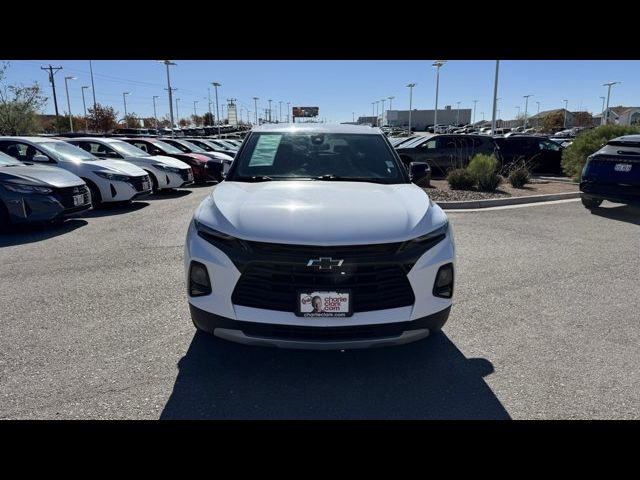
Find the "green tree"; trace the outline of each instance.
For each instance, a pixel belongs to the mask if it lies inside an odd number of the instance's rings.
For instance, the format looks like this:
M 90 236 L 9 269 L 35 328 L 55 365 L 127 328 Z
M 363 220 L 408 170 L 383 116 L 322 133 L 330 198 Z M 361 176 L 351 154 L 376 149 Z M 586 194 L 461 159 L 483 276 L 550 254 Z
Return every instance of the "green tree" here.
M 206 112 L 203 116 L 202 118 L 204 125 L 210 126 L 214 125 L 214 116 L 208 112 Z
M 192 115 L 191 118 L 192 123 L 196 126 L 200 126 L 203 125 L 203 121 L 204 117 L 202 116 L 196 115 Z
M 564 123 L 564 116 L 563 112 L 554 112 L 545 116 L 541 121 L 540 127 L 542 132 L 551 133 L 558 130 L 562 128 Z
M 139 128 L 139 119 L 138 115 L 134 112 L 126 115 L 123 120 L 124 120 L 124 124 L 125 128 Z
M 156 122 L 154 117 L 144 117 L 143 120 L 144 128 L 155 128 L 156 126 Z
M 572 144 L 563 151 L 561 163 L 564 173 L 577 181 L 579 181 L 587 157 L 597 151 L 611 139 L 620 136 L 636 133 L 640 133 L 640 127 L 634 126 L 626 126 L 610 124 L 596 128 L 590 131 L 579 134 L 575 139 Z
M 37 82 L 32 85 L 14 84 L 9 86 L 5 82 L 5 73 L 9 65 L 8 61 L 0 65 L 0 134 L 5 135 L 9 135 L 28 134 L 37 132 L 41 130 L 41 124 L 38 118 L 38 113 L 44 106 L 47 100 Z
M 94 108 L 88 108 L 88 115 L 91 128 L 96 130 L 97 132 L 108 133 L 117 127 L 117 111 L 114 111 L 113 107 L 102 106 L 99 102 Z

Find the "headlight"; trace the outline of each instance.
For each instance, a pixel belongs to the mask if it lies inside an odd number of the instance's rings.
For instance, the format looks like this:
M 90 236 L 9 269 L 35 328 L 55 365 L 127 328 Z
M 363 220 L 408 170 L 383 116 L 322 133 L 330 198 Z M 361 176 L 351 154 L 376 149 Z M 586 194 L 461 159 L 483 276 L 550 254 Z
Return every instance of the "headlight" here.
M 446 236 L 449 226 L 448 221 L 436 229 L 426 234 L 409 241 L 410 242 L 416 244 L 433 243 L 437 243 L 442 240 Z
M 0 185 L 9 190 L 17 193 L 28 194 L 34 193 L 39 194 L 48 194 L 52 192 L 51 188 L 36 186 L 27 185 L 21 184 L 5 183 L 1 183 Z
M 154 164 L 153 166 L 158 169 L 161 170 L 168 172 L 175 173 L 180 173 L 181 169 L 177 167 L 174 167 L 161 164 Z
M 237 238 L 211 228 L 201 223 L 194 219 L 194 224 L 197 231 L 200 236 L 210 241 L 215 240 L 226 242 L 234 241 Z
M 100 177 L 104 178 L 108 180 L 117 181 L 123 181 L 127 182 L 130 181 L 130 177 L 125 175 L 116 174 L 106 171 L 94 171 L 94 173 Z

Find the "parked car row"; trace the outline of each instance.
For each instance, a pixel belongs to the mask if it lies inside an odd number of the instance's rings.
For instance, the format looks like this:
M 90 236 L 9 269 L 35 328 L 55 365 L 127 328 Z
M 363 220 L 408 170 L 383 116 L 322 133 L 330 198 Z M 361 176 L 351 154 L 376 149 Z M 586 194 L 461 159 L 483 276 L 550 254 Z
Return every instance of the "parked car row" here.
M 563 147 L 545 136 L 537 135 L 515 136 L 505 137 L 471 134 L 436 134 L 389 139 L 392 145 L 396 150 L 407 167 L 412 162 L 425 162 L 430 166 L 433 176 L 446 176 L 447 172 L 452 169 L 465 167 L 471 159 L 477 154 L 495 155 L 504 170 L 517 161 L 525 161 L 532 172 L 546 174 L 558 174 L 562 172 L 560 163 Z
M 0 226 L 38 221 L 59 222 L 71 215 L 112 202 L 130 202 L 160 191 L 184 187 L 196 182 L 222 181 L 235 156 L 236 143 L 212 144 L 205 150 L 187 140 L 171 138 L 117 137 L 8 137 L 0 137 Z

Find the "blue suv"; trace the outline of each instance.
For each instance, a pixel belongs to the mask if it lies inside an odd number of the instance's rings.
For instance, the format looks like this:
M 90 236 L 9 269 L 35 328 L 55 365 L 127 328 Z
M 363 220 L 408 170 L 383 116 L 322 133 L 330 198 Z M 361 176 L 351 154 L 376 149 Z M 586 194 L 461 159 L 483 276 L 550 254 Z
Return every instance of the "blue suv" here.
M 640 205 L 640 135 L 626 135 L 611 140 L 603 147 L 587 158 L 587 162 L 583 169 L 580 187 L 582 202 L 586 208 L 591 209 L 598 207 L 604 199 L 617 203 Z

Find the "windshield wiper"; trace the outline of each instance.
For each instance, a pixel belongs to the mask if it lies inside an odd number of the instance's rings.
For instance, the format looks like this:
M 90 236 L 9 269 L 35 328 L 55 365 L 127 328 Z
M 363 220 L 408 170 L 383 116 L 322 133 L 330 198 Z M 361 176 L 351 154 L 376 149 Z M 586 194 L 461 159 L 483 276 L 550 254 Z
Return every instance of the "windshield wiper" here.
M 249 177 L 247 181 L 252 182 L 256 182 L 271 181 L 274 179 L 268 176 L 251 176 L 253 177 Z
M 329 174 L 318 176 L 313 178 L 316 180 L 327 181 L 336 181 L 359 182 L 383 183 L 387 183 L 383 179 L 379 178 L 361 177 L 348 177 L 340 176 Z

